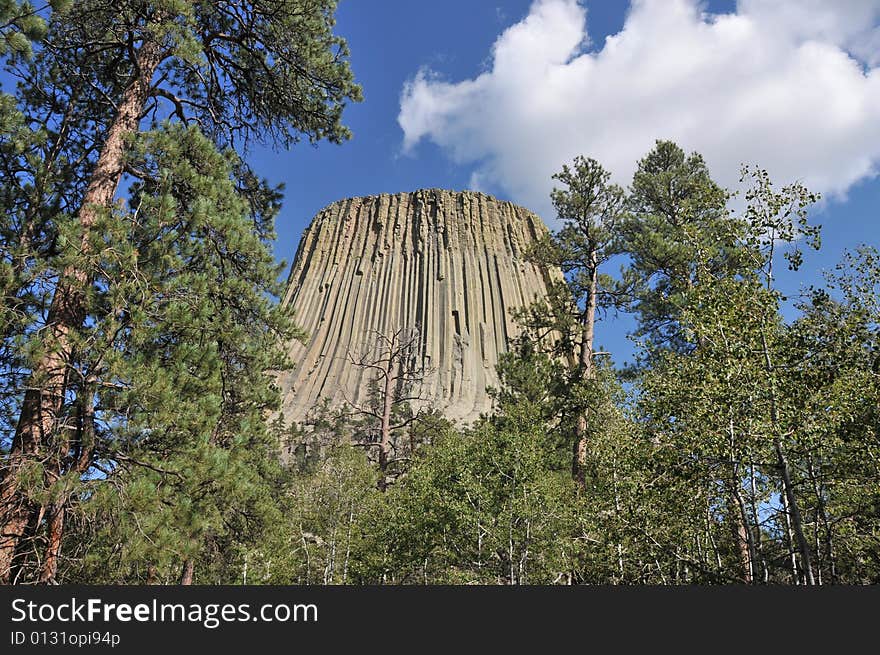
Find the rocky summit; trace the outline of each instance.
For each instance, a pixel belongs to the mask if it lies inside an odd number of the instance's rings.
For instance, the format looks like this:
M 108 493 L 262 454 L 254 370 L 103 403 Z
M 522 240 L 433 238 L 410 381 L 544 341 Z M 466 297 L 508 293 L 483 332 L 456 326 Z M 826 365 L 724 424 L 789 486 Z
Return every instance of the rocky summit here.
M 335 202 L 320 212 L 304 233 L 293 263 L 283 303 L 294 308 L 297 322 L 309 334 L 306 343 L 292 342 L 289 352 L 296 368 L 281 375 L 284 416 L 301 422 L 315 405 L 327 398 L 331 406 L 365 402 L 374 370 L 353 364 L 364 351 L 374 348 L 379 338 L 397 333 L 418 334 L 414 355 L 426 372 L 414 406 L 439 409 L 447 418 L 468 423 L 492 407 L 486 386 L 497 385 L 496 365 L 518 331 L 511 312 L 545 295 L 553 273 L 525 259 L 526 247 L 548 232 L 540 218 L 530 211 L 480 192 L 432 189 L 354 198 Z

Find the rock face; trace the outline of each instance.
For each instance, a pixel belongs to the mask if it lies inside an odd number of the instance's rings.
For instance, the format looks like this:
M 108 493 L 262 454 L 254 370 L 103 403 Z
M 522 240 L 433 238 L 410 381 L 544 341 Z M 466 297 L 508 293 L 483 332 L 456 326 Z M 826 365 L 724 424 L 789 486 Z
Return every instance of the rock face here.
M 303 235 L 292 267 L 283 303 L 294 306 L 297 323 L 309 333 L 308 344 L 292 343 L 289 351 L 296 368 L 283 374 L 279 381 L 283 391 L 282 411 L 287 419 L 302 421 L 312 407 L 327 397 L 333 406 L 366 400 L 372 371 L 352 365 L 351 355 L 368 349 L 378 335 L 390 335 L 398 330 L 418 330 L 417 354 L 428 373 L 421 387 L 421 400 L 412 404 L 437 408 L 450 419 L 470 422 L 492 406 L 485 387 L 499 383 L 494 367 L 517 330 L 510 311 L 545 296 L 551 273 L 523 259 L 524 248 L 548 231 L 539 218 L 527 210 L 481 193 L 431 190 L 356 198 L 335 202 L 320 212 Z

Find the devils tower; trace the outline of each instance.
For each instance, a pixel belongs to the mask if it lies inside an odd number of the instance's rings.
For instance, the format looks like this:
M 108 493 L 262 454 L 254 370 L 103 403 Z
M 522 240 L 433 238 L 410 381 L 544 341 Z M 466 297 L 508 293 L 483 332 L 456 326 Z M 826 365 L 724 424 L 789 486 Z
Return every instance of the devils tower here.
M 414 330 L 417 336 L 416 356 L 428 372 L 421 388 L 421 405 L 438 409 L 449 419 L 470 422 L 492 406 L 485 387 L 498 385 L 495 367 L 518 331 L 511 312 L 546 295 L 551 273 L 524 258 L 527 246 L 548 232 L 541 220 L 528 210 L 479 192 L 430 189 L 406 193 L 353 198 L 333 203 L 317 214 L 303 235 L 290 272 L 284 303 L 294 308 L 297 322 L 310 335 L 306 343 L 292 342 L 289 352 L 296 368 L 283 374 L 279 381 L 283 394 L 282 412 L 288 420 L 302 421 L 313 406 L 327 398 L 332 406 L 365 400 L 371 372 L 351 364 L 351 353 L 361 351 L 371 339 L 400 330 Z

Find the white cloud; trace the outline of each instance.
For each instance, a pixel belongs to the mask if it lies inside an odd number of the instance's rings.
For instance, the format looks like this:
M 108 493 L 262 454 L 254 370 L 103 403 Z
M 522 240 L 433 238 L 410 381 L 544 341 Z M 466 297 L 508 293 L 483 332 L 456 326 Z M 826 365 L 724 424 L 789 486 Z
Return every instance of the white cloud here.
M 491 69 L 473 79 L 449 83 L 432 70 L 422 69 L 404 86 L 398 120 L 404 132 L 404 150 L 411 153 L 424 138 L 437 143 L 455 162 L 473 167 L 472 181 L 504 190 L 515 200 L 551 218 L 548 196 L 552 184 L 551 175 L 578 154 L 595 157 L 624 185 L 629 182 L 635 165 L 659 137 L 704 154 L 717 181 L 735 187 L 741 162 L 761 164 L 778 183 L 800 180 L 825 195 L 842 195 L 855 182 L 878 173 L 880 149 L 880 0 L 739 0 L 735 14 L 708 15 L 697 0 L 633 0 L 622 30 L 590 50 L 586 8 L 576 0 L 536 0 L 526 18 L 504 31 L 493 44 Z

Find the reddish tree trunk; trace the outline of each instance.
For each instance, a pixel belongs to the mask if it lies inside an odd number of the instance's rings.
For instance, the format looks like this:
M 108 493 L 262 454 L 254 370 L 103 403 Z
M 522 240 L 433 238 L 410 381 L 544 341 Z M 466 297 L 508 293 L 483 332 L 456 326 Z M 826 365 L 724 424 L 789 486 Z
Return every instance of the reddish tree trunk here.
M 180 581 L 180 585 L 188 586 L 193 584 L 194 574 L 194 564 L 193 559 L 189 558 L 185 560 L 182 571 Z
M 54 582 L 58 567 L 58 563 L 61 547 L 64 523 L 66 511 L 66 505 L 65 501 L 60 501 L 54 504 L 50 510 L 48 522 L 48 532 L 46 549 L 42 567 L 40 572 L 39 581 L 44 584 Z
M 19 492 L 18 483 L 19 471 L 27 461 L 43 457 L 51 452 L 66 392 L 72 334 L 81 327 L 84 316 L 83 289 L 88 285 L 89 273 L 87 269 L 68 266 L 61 273 L 48 314 L 46 330 L 48 335 L 44 353 L 34 365 L 24 398 L 6 469 L 0 487 L 0 505 L 2 509 L 2 523 L 0 527 L 0 583 L 8 583 L 16 546 L 26 530 L 30 502 Z M 89 253 L 91 233 L 102 211 L 110 207 L 124 169 L 126 136 L 137 129 L 141 114 L 150 93 L 152 78 L 163 56 L 159 42 L 147 39 L 138 51 L 136 66 L 138 73 L 124 92 L 84 194 L 78 220 L 82 231 L 80 248 L 84 255 Z
M 728 500 L 728 517 L 740 564 L 740 578 L 743 583 L 750 585 L 753 581 L 753 562 L 749 532 L 745 520 L 745 508 L 741 496 L 734 489 Z M 735 479 L 731 484 L 738 484 Z
M 70 471 L 78 475 L 85 473 L 90 466 L 94 439 L 94 413 L 93 390 L 87 385 L 81 392 L 77 432 L 75 441 L 72 445 L 65 439 L 60 450 L 67 452 L 72 450 L 74 454 L 73 462 L 68 465 Z M 42 566 L 40 571 L 39 582 L 46 584 L 54 582 L 56 578 L 67 509 L 70 496 L 63 493 L 50 508 L 47 526 L 47 537 Z M 65 472 L 65 463 L 59 456 L 45 476 L 47 488 L 57 482 Z

